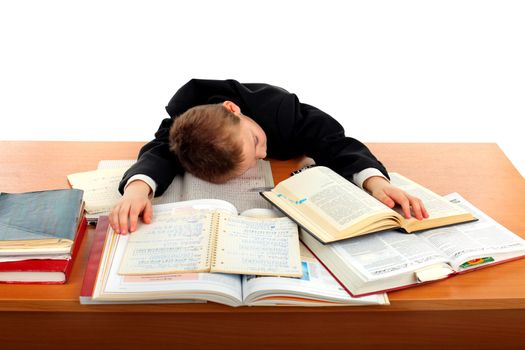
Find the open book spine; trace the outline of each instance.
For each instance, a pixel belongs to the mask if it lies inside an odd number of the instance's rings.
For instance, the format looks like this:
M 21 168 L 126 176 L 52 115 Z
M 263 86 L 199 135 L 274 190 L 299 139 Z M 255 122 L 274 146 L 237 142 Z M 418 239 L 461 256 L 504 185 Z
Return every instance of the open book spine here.
M 211 216 L 210 223 L 210 237 L 208 245 L 208 255 L 206 265 L 211 271 L 216 265 L 216 260 L 217 238 L 219 233 L 219 229 L 220 213 L 215 211 Z

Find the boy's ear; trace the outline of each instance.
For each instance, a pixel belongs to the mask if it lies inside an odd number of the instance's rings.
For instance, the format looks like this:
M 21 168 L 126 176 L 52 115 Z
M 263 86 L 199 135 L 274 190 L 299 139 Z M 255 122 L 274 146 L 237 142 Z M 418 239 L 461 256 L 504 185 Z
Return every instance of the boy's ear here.
M 223 106 L 231 112 L 234 113 L 241 113 L 240 107 L 239 107 L 234 103 L 231 101 L 224 101 L 223 104 Z

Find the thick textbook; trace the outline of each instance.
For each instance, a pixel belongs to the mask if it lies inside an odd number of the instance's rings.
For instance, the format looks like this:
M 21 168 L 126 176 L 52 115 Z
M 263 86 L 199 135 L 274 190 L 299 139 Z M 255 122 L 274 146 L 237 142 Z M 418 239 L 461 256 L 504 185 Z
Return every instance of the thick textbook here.
M 108 232 L 109 219 L 108 216 L 100 216 L 93 234 L 92 244 L 89 255 L 79 296 L 79 302 L 82 304 L 124 304 L 145 303 L 142 301 L 131 301 L 127 300 L 123 301 L 114 301 L 116 300 L 107 301 L 93 300 L 92 296 L 95 283 L 97 278 L 97 274 L 104 249 L 105 240 Z M 166 302 L 175 303 L 186 303 L 205 302 L 192 299 L 176 299 L 169 301 L 155 301 L 162 303 Z
M 391 183 L 419 198 L 423 201 L 429 214 L 429 218 L 420 220 L 414 218 L 405 219 L 400 208 L 391 209 L 373 197 L 327 167 L 317 166 L 305 170 L 281 182 L 273 190 L 261 192 L 261 195 L 308 232 L 324 243 L 332 242 L 352 237 L 394 228 L 398 228 L 408 232 L 412 232 L 475 220 L 471 213 L 416 183 L 397 173 L 390 173 Z
M 300 278 L 274 277 L 251 275 L 196 273 L 129 276 L 118 275 L 118 265 L 122 257 L 128 236 L 114 235 L 108 232 L 107 217 L 101 215 L 96 231 L 80 295 L 80 303 L 85 304 L 184 303 L 207 302 L 214 302 L 232 306 L 250 305 L 323 306 L 364 305 L 388 305 L 389 301 L 386 294 L 376 294 L 360 298 L 351 297 L 305 247 L 301 245 L 301 264 L 304 275 Z
M 458 194 L 454 193 L 445 197 L 450 201 L 473 213 L 480 220 L 464 224 L 432 229 L 414 234 L 408 234 L 392 230 L 323 245 L 306 231 L 301 231 L 301 240 L 313 252 L 352 295 L 359 296 L 415 286 L 419 284 L 441 279 L 512 260 L 525 257 L 525 240 L 510 231 L 473 206 Z
M 139 223 L 137 230 L 127 237 L 127 243 L 118 274 L 127 275 L 162 274 L 192 272 L 213 272 L 301 277 L 302 273 L 299 252 L 298 228 L 296 224 L 286 217 L 261 219 L 238 215 L 236 208 L 228 202 L 220 200 L 211 199 L 173 203 L 153 206 L 154 214 L 151 224 Z
M 58 190 L 51 190 L 21 193 L 0 193 L 0 256 L 5 255 L 13 256 L 20 255 L 70 254 L 78 227 L 81 221 L 83 209 L 83 191 L 76 189 L 62 189 Z
M 86 229 L 87 223 L 85 219 L 82 219 L 75 236 L 73 247 L 71 254 L 65 258 L 55 259 L 47 257 L 43 259 L 31 259 L 11 261 L 0 262 L 0 283 L 15 283 L 19 284 L 23 283 L 34 284 L 62 284 L 67 282 L 79 249 L 81 245 Z

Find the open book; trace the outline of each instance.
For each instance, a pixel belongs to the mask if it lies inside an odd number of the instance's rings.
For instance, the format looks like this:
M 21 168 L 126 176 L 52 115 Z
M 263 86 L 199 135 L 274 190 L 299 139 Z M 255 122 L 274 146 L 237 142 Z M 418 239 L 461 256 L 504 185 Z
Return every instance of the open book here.
M 102 216 L 97 228 L 84 279 L 80 300 L 81 304 L 136 303 L 166 303 L 210 301 L 232 306 L 251 305 L 325 306 L 356 305 L 388 305 L 387 294 L 376 294 L 360 298 L 351 297 L 332 276 L 304 246 L 300 246 L 302 278 L 276 277 L 250 275 L 203 273 L 196 273 L 128 276 L 118 274 L 118 268 L 124 254 L 129 236 L 117 235 L 107 229 L 107 217 Z
M 241 176 L 223 184 L 213 184 L 198 178 L 189 173 L 176 177 L 161 197 L 157 197 L 152 200 L 152 204 L 162 204 L 197 199 L 213 198 L 225 200 L 233 204 L 240 212 L 252 208 L 270 208 L 269 204 L 260 197 L 257 188 L 273 187 L 273 180 L 270 162 L 259 160 L 255 166 Z M 96 222 L 98 215 L 106 215 L 121 197 L 118 188 L 119 182 L 126 171 L 136 160 L 104 160 L 99 163 L 97 170 L 71 174 L 67 176 L 68 180 L 73 188 L 82 189 L 84 193 L 86 216 L 89 222 Z
M 154 214 L 151 224 L 139 223 L 136 231 L 129 236 L 119 271 L 120 275 L 164 274 L 188 272 L 213 272 L 301 277 L 302 273 L 300 260 L 297 224 L 285 217 L 263 219 L 239 216 L 235 207 L 227 201 L 209 199 L 166 204 L 154 206 Z
M 423 201 L 430 217 L 421 221 L 414 218 L 405 219 L 400 208 L 391 209 L 370 195 L 328 168 L 320 166 L 316 166 L 305 170 L 279 183 L 275 188 L 270 191 L 261 192 L 261 195 L 307 231 L 325 243 L 332 242 L 355 236 L 396 228 L 400 228 L 407 232 L 413 232 L 421 230 L 475 220 L 471 213 L 416 183 L 396 173 L 390 173 L 391 183 L 417 197 Z
M 301 239 L 353 296 L 359 296 L 409 287 L 422 283 L 446 278 L 450 276 L 515 259 L 525 257 L 525 241 L 477 209 L 458 194 L 452 194 L 445 197 L 450 201 L 475 214 L 480 220 L 464 224 L 433 229 L 415 234 L 407 234 L 392 230 L 350 239 L 344 241 L 327 244 L 322 244 L 308 233 L 301 231 Z

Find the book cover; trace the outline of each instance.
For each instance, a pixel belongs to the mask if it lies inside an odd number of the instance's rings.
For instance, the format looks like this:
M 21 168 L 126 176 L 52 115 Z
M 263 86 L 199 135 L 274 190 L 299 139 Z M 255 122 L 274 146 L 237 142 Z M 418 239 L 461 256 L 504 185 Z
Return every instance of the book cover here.
M 83 191 L 75 189 L 60 189 L 21 193 L 0 193 L 0 236 L 1 246 L 8 245 L 10 241 L 51 240 L 57 240 L 61 239 L 73 241 L 80 218 L 83 199 Z
M 97 223 L 89 256 L 84 275 L 84 277 L 80 293 L 80 302 L 91 300 L 99 266 L 103 251 L 105 238 L 107 233 L 107 229 L 109 224 L 109 220 L 108 216 L 100 216 Z

